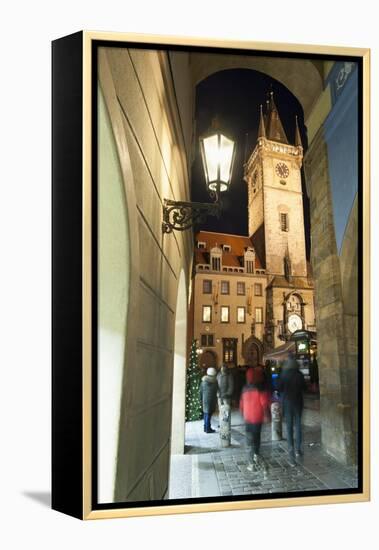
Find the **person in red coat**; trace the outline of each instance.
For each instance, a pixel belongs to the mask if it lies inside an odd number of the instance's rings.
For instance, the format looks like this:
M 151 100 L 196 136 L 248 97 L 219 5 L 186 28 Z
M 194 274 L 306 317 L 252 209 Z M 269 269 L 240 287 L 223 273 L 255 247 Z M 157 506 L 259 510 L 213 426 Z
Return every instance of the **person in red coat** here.
M 260 456 L 261 430 L 263 422 L 269 417 L 270 403 L 270 399 L 269 392 L 266 390 L 264 372 L 261 366 L 247 369 L 246 376 L 246 380 L 247 384 L 243 388 L 240 401 L 240 410 L 245 422 L 247 442 L 250 449 L 250 455 L 251 461 L 247 469 L 251 471 L 264 463 Z

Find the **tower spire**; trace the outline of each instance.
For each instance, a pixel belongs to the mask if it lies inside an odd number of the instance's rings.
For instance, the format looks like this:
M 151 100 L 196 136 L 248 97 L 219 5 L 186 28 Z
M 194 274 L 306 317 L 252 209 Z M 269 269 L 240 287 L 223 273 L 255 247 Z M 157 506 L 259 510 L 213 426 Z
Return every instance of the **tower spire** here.
M 296 120 L 295 138 L 295 146 L 298 147 L 302 147 L 302 142 L 299 128 L 298 123 L 298 119 L 297 114 L 295 118 Z
M 266 138 L 265 122 L 264 123 L 263 112 L 263 107 L 261 103 L 260 108 L 260 120 L 258 132 L 258 138 L 262 137 L 265 138 Z
M 276 141 L 283 143 L 288 144 L 288 140 L 281 122 L 277 108 L 274 99 L 274 94 L 272 90 L 270 93 L 269 111 L 267 115 L 267 125 L 266 129 L 267 133 L 267 137 L 269 140 Z

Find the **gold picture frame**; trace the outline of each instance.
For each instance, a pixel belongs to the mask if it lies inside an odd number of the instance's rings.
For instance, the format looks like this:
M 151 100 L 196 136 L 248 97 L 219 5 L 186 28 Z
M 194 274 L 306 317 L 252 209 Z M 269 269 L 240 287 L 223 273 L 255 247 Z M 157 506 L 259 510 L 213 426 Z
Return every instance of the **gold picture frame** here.
M 278 507 L 366 501 L 370 499 L 370 376 L 369 353 L 370 315 L 370 213 L 370 53 L 369 49 L 275 43 L 230 41 L 88 31 L 84 31 L 55 41 L 53 45 L 53 311 L 53 508 L 82 519 L 95 519 Z M 119 155 L 122 148 L 122 126 L 114 121 L 120 115 L 111 111 L 121 107 L 107 62 L 99 69 L 94 64 L 101 57 L 100 48 L 142 48 L 159 51 L 161 67 L 168 50 L 184 52 L 209 52 L 213 55 L 269 57 L 279 61 L 287 58 L 296 59 L 355 60 L 360 72 L 358 84 L 358 107 L 359 111 L 357 164 L 360 190 L 359 214 L 361 233 L 356 235 L 361 261 L 358 278 L 361 294 L 359 299 L 357 365 L 361 365 L 357 412 L 359 423 L 359 490 L 341 492 L 330 490 L 320 495 L 272 496 L 268 494 L 258 499 L 251 495 L 243 500 L 237 497 L 188 499 L 184 502 L 156 501 L 140 501 L 135 507 L 119 500 L 98 506 L 93 501 L 94 473 L 98 459 L 93 456 L 99 451 L 94 442 L 97 400 L 94 391 L 94 291 L 99 278 L 94 273 L 98 232 L 96 215 L 97 200 L 93 192 L 98 176 L 98 159 L 94 157 L 94 135 L 98 136 L 96 127 L 98 104 L 93 104 L 99 78 Z M 308 106 L 308 114 L 313 113 L 311 134 L 313 139 L 335 105 L 332 90 L 326 94 L 323 87 Z M 167 98 L 159 98 L 171 119 L 170 109 L 179 108 L 175 90 L 169 89 Z M 130 225 L 136 228 L 138 224 L 137 213 L 128 212 Z M 131 168 L 127 161 L 121 161 L 122 180 Z M 164 78 L 151 73 L 150 78 Z

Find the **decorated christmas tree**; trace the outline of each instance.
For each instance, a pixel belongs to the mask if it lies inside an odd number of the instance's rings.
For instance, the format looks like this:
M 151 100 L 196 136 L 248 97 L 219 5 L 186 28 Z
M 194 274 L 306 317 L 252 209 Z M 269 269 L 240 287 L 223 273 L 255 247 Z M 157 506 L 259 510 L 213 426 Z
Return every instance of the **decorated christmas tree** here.
M 186 379 L 186 421 L 194 421 L 202 418 L 202 406 L 199 393 L 201 380 L 201 372 L 198 365 L 198 357 L 196 351 L 196 343 L 195 339 L 192 343 L 191 348 L 189 362 Z

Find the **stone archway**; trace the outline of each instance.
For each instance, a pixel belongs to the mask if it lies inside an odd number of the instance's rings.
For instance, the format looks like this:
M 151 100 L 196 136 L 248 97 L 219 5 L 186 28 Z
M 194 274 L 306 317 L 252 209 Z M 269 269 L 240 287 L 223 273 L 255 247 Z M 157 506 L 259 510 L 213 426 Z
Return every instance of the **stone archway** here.
M 242 355 L 245 361 L 245 364 L 253 367 L 258 365 L 262 363 L 263 350 L 263 346 L 261 341 L 252 335 L 251 337 L 244 342 L 242 351 Z
M 117 151 L 117 146 L 112 129 L 112 122 L 107 109 L 103 92 L 99 88 L 98 114 L 99 138 L 98 173 L 99 221 L 98 228 L 99 238 L 98 303 L 99 307 L 98 322 L 98 395 L 97 399 L 98 417 L 98 494 L 99 502 L 113 502 L 115 488 L 121 404 L 122 400 L 122 383 L 125 365 L 128 361 L 128 353 L 125 330 L 130 312 L 131 256 L 130 249 L 131 244 L 130 211 L 125 197 L 126 193 L 121 165 Z M 123 159 L 124 164 L 128 162 L 126 153 Z
M 281 83 L 297 98 L 304 110 L 305 118 L 309 115 L 315 100 L 321 93 L 323 89 L 322 71 L 320 66 L 310 60 L 297 58 L 282 58 L 280 63 L 273 57 L 215 54 L 191 53 L 192 82 L 195 86 L 208 77 L 220 71 L 231 69 L 249 69 L 261 72 L 273 78 Z

